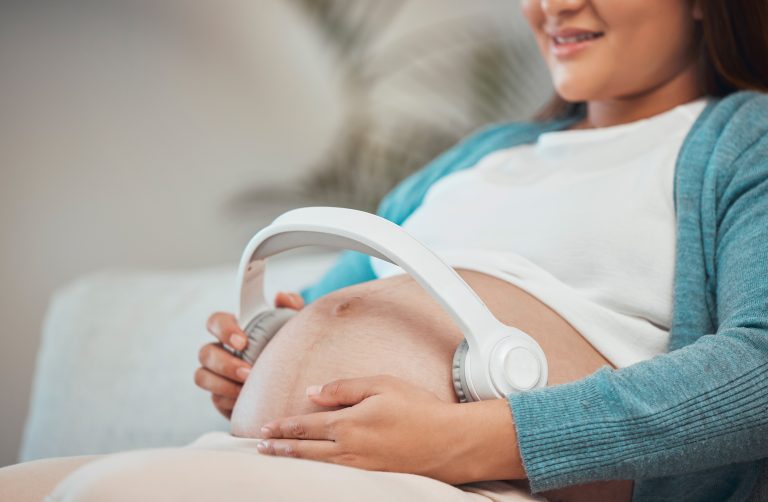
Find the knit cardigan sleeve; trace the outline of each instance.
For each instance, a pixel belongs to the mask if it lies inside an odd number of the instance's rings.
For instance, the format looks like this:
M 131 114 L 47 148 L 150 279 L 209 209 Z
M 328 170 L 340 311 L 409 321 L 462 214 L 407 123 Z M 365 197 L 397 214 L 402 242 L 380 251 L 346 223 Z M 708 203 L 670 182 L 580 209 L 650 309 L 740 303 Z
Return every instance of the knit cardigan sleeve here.
M 687 276 L 678 269 L 676 288 L 704 291 L 701 302 L 676 302 L 675 309 L 690 309 L 676 313 L 683 331 L 686 319 L 706 316 L 713 330 L 690 335 L 694 342 L 657 357 L 619 370 L 605 368 L 578 382 L 508 396 L 519 439 L 524 466 L 534 491 L 606 479 L 643 479 L 690 474 L 730 464 L 768 458 L 768 133 L 765 116 L 743 113 L 738 124 L 731 121 L 720 135 L 706 140 L 717 145 L 692 199 L 701 215 L 680 222 L 678 231 L 697 236 L 698 243 L 677 253 L 695 252 L 696 272 Z M 710 493 L 691 499 L 724 500 Z M 761 114 L 767 110 L 766 106 L 756 108 Z M 707 148 L 694 142 L 693 148 Z

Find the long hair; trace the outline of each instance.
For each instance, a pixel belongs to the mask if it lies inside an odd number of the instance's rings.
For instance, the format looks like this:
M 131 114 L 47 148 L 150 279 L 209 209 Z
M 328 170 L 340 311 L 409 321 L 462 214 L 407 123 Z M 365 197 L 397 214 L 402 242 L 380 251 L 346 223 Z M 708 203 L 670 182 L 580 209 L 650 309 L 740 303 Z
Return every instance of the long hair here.
M 698 41 L 697 54 L 699 63 L 700 79 L 705 94 L 714 97 L 722 97 L 739 90 L 753 90 L 768 93 L 768 0 L 698 0 L 702 15 L 701 24 L 697 34 Z M 573 116 L 583 112 L 585 104 L 566 101 L 556 94 L 535 117 L 536 120 L 548 120 Z

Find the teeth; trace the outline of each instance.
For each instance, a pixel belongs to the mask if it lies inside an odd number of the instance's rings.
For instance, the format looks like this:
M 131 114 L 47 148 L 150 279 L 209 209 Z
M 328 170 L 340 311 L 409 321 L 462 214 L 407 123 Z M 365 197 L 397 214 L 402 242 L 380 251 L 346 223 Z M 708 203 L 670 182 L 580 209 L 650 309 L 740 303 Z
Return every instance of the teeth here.
M 567 37 L 554 37 L 556 43 L 560 44 L 575 43 L 593 39 L 597 38 L 602 34 L 598 33 L 585 33 L 581 34 Z

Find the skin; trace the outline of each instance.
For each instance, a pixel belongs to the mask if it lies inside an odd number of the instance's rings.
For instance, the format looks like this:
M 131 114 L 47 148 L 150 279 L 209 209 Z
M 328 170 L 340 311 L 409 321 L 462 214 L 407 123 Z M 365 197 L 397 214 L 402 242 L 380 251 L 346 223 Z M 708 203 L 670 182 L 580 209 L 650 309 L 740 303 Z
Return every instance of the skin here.
M 315 383 L 323 386 L 307 398 L 316 408 L 346 406 L 341 410 L 307 414 L 269 421 L 261 432 L 263 452 L 268 454 L 298 456 L 371 468 L 421 473 L 452 483 L 483 479 L 518 479 L 525 476 L 517 449 L 509 411 L 503 400 L 467 405 L 448 403 L 413 384 L 391 377 L 367 377 Z M 693 0 L 523 0 L 522 9 L 550 69 L 556 92 L 569 101 L 587 102 L 587 118 L 575 128 L 607 127 L 631 122 L 656 115 L 702 96 L 694 54 L 696 25 L 701 15 Z M 212 393 L 217 409 L 230 417 L 235 399 L 244 379 L 235 371 L 244 365 L 218 346 L 208 346 L 201 355 L 202 367 L 196 380 L 199 385 Z M 579 28 L 604 34 L 576 53 L 565 56 L 553 54 L 551 31 L 568 28 Z M 458 473 L 451 466 L 411 462 L 415 448 L 423 457 L 472 458 L 475 469 Z M 236 345 L 231 336 L 240 332 L 220 315 L 209 327 L 221 342 Z M 467 430 L 482 431 L 469 442 L 452 442 L 456 423 L 467 423 Z M 369 437 L 386 438 L 375 448 L 358 440 L 363 432 Z M 301 308 L 299 301 L 289 295 L 277 299 L 281 304 Z M 500 442 L 507 446 L 499 451 Z

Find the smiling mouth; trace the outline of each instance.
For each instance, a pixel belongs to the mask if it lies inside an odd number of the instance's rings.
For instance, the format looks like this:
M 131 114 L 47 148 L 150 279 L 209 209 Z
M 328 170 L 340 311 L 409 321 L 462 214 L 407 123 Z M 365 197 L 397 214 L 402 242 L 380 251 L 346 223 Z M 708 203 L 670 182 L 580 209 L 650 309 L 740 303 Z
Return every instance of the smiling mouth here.
M 587 32 L 568 36 L 554 36 L 552 37 L 556 45 L 572 44 L 592 40 L 599 38 L 603 36 L 603 32 Z

